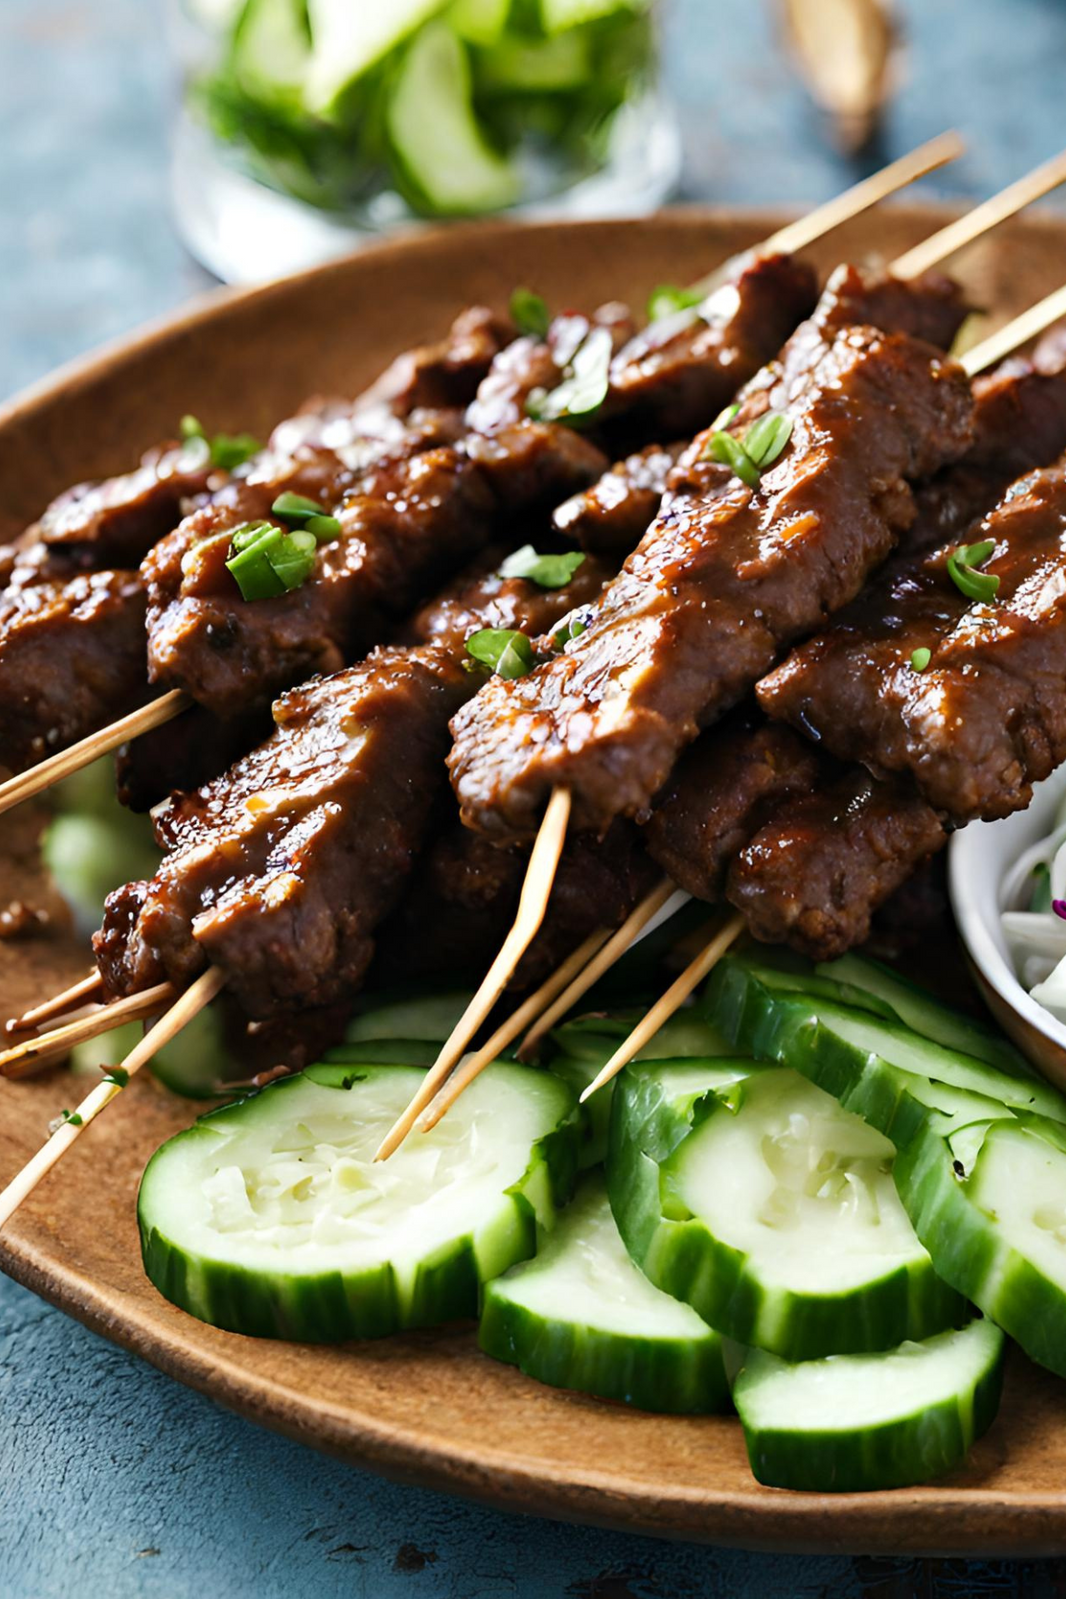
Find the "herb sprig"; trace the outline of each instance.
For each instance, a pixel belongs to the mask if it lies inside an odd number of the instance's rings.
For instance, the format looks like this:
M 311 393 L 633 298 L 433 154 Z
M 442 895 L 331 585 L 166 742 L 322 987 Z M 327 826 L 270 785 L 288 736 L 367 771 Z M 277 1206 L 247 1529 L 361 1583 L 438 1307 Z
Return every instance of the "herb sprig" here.
M 550 315 L 546 301 L 542 297 L 526 287 L 518 287 L 513 292 L 510 299 L 510 311 L 511 317 L 520 334 L 538 338 L 542 340 L 546 338 L 550 324 Z
M 946 565 L 948 573 L 958 589 L 968 598 L 980 602 L 988 602 L 994 599 L 1000 587 L 1000 576 L 980 570 L 992 556 L 997 542 L 993 539 L 986 539 L 970 545 L 961 545 L 948 556 Z
M 781 412 L 767 411 L 749 426 L 742 437 L 724 430 L 740 410 L 738 404 L 727 409 L 718 420 L 706 446 L 706 456 L 728 466 L 749 488 L 758 489 L 762 473 L 781 455 L 788 443 L 793 430 L 793 420 Z
M 474 632 L 466 641 L 466 650 L 473 662 L 489 668 L 494 674 L 509 680 L 523 677 L 533 670 L 537 660 L 529 636 L 519 630 L 496 629 L 488 628 Z
M 560 383 L 551 389 L 537 388 L 531 391 L 526 402 L 526 412 L 533 420 L 562 422 L 575 427 L 581 426 L 599 411 L 608 393 L 610 366 L 613 353 L 613 339 L 609 328 L 596 326 L 590 329 L 575 351 Z
M 527 544 L 507 557 L 499 567 L 499 575 L 504 578 L 526 579 L 545 589 L 559 589 L 568 584 L 585 560 L 584 552 L 569 552 L 558 554 L 539 554 L 532 545 Z
M 219 434 L 209 437 L 198 418 L 188 413 L 180 419 L 179 430 L 181 439 L 185 445 L 195 445 L 199 442 L 202 452 L 206 452 L 206 462 L 219 470 L 233 471 L 260 451 L 262 445 L 252 434 L 244 433 L 235 435 Z

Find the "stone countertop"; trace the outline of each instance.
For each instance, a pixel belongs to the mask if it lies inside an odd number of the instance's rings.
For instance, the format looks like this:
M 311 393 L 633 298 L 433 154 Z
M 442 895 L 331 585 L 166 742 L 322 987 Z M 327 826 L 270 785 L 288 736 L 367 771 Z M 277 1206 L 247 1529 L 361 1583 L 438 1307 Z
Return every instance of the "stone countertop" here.
M 0 1599 L 198 1599 L 218 1593 L 240 1599 L 380 1599 L 417 1594 L 432 1599 L 801 1599 L 989 1594 L 1062 1595 L 1062 1563 L 981 1564 L 758 1555 L 688 1546 L 498 1514 L 435 1494 L 391 1485 L 258 1430 L 105 1343 L 10 1282 L 0 1279 Z M 167 196 L 167 131 L 173 94 L 159 0 L 3 0 L 0 21 L 0 399 L 69 358 L 166 310 L 210 284 L 173 235 Z M 990 193 L 1058 149 L 1066 132 L 1061 108 L 1066 12 L 1057 0 L 908 0 L 900 6 L 910 42 L 904 74 L 878 149 L 858 168 L 837 157 L 773 37 L 769 1 L 726 6 L 721 0 L 674 0 L 669 17 L 667 74 L 682 114 L 686 151 L 685 198 L 727 203 L 814 203 L 950 124 L 965 132 L 971 153 L 926 186 L 930 195 L 967 198 Z

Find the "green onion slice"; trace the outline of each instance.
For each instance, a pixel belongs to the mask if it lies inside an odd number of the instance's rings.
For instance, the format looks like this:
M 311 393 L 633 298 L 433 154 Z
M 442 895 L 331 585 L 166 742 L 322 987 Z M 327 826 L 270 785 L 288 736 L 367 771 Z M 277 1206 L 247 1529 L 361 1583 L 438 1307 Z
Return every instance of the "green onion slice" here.
M 756 489 L 760 481 L 760 470 L 754 461 L 748 456 L 741 440 L 728 432 L 716 431 L 711 435 L 707 448 L 707 454 L 713 459 L 730 468 L 736 476 L 752 489 Z
M 542 340 L 546 338 L 550 324 L 550 316 L 546 301 L 532 290 L 524 287 L 518 287 L 513 291 L 510 301 L 510 313 L 513 321 L 521 334 L 538 338 Z
M 743 442 L 745 452 L 761 471 L 769 466 L 781 455 L 791 436 L 793 428 L 792 419 L 780 412 L 768 411 L 756 420 L 745 433 Z
M 585 559 L 584 552 L 570 552 L 559 554 L 539 554 L 532 545 L 527 545 L 508 556 L 499 568 L 499 575 L 504 578 L 528 579 L 544 589 L 557 589 L 565 586 L 572 578 Z
M 995 548 L 995 539 L 987 539 L 970 545 L 959 546 L 947 559 L 947 570 L 956 587 L 968 598 L 980 602 L 988 602 L 994 599 L 1000 587 L 999 575 L 986 573 L 979 570 L 990 558 Z
M 325 512 L 324 507 L 316 501 L 286 490 L 276 498 L 271 507 L 272 513 L 290 525 L 303 528 L 314 535 L 321 542 L 337 537 L 341 531 L 341 524 L 337 518 Z
M 274 598 L 298 588 L 307 580 L 314 568 L 318 545 L 314 533 L 306 529 L 290 532 L 270 522 L 247 523 L 234 531 L 231 540 L 231 554 L 225 565 L 236 581 L 246 602 Z
M 646 313 L 649 322 L 653 322 L 675 313 L 696 307 L 701 304 L 705 297 L 700 291 L 694 291 L 671 284 L 662 284 L 655 287 L 647 300 Z
M 489 667 L 495 674 L 507 679 L 521 678 L 531 672 L 536 663 L 531 640 L 522 631 L 490 628 L 477 631 L 466 640 L 466 649 L 469 656 L 480 664 Z
M 259 440 L 247 433 L 233 435 L 219 434 L 210 439 L 198 418 L 191 414 L 186 414 L 180 420 L 179 431 L 182 441 L 187 444 L 201 441 L 206 447 L 210 464 L 219 469 L 230 471 L 243 464 L 262 449 Z
M 613 352 L 613 341 L 609 328 L 596 326 L 591 329 L 579 345 L 561 382 L 553 390 L 535 389 L 529 394 L 526 404 L 527 414 L 536 420 L 566 422 L 577 426 L 600 409 L 608 393 L 610 364 Z
M 912 668 L 915 672 L 923 672 L 929 665 L 931 658 L 931 650 L 926 647 L 921 647 L 914 650 L 912 654 L 910 663 Z

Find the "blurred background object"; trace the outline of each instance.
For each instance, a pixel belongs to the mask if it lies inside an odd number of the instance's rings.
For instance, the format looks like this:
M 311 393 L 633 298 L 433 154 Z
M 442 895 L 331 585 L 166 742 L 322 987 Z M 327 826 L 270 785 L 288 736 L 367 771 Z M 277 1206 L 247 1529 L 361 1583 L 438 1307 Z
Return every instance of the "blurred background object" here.
M 585 217 L 642 213 L 664 202 L 681 172 L 676 120 L 658 88 L 657 16 L 653 0 L 218 0 L 173 0 L 173 33 L 183 72 L 182 110 L 176 137 L 174 192 L 178 225 L 190 249 L 216 274 L 230 281 L 251 281 L 300 268 L 417 221 L 511 210 L 521 215 Z
M 798 68 L 816 104 L 826 112 L 833 137 L 846 154 L 862 150 L 875 136 L 891 90 L 899 36 L 891 11 L 883 0 L 781 0 L 784 23 Z

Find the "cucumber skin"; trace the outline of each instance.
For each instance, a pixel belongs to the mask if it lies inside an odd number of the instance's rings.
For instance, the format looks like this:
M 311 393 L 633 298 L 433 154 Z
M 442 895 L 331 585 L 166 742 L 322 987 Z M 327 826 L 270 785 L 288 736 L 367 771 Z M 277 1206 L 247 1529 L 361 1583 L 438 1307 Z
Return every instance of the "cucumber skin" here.
M 837 1098 L 839 1102 L 888 1136 L 898 1149 L 892 1172 L 897 1190 L 918 1237 L 931 1256 L 939 1276 L 1015 1339 L 1034 1361 L 1061 1376 L 1066 1376 L 1066 1310 L 1061 1289 L 1015 1249 L 995 1237 L 989 1217 L 973 1203 L 956 1171 L 942 1120 L 908 1090 L 907 1074 L 872 1054 L 857 1065 L 858 1052 L 803 1012 L 802 998 L 769 989 L 740 961 L 728 956 L 712 977 L 707 993 L 708 1014 L 733 1042 L 761 1058 L 788 1063 Z
M 764 1348 L 790 1361 L 832 1354 L 881 1351 L 908 1339 L 920 1339 L 958 1323 L 966 1316 L 963 1300 L 935 1273 L 930 1263 L 901 1267 L 860 1292 L 819 1295 L 767 1289 L 749 1267 L 746 1255 L 716 1238 L 698 1218 L 680 1211 L 664 1180 L 663 1166 L 675 1149 L 709 1115 L 728 1104 L 728 1093 L 709 1088 L 681 1105 L 666 1098 L 650 1067 L 628 1066 L 616 1081 L 607 1166 L 608 1191 L 618 1228 L 633 1259 L 657 1287 L 688 1304 L 716 1331 L 741 1343 Z
M 352 1274 L 338 1272 L 273 1274 L 269 1278 L 244 1267 L 204 1257 L 192 1259 L 146 1219 L 154 1171 L 172 1140 L 152 1155 L 142 1178 L 138 1200 L 138 1221 L 145 1274 L 166 1299 L 204 1322 L 235 1333 L 309 1343 L 329 1343 L 383 1337 L 402 1331 L 477 1316 L 481 1284 L 535 1253 L 538 1220 L 546 1220 L 568 1199 L 576 1177 L 580 1122 L 573 1105 L 563 1121 L 536 1144 L 525 1174 L 507 1192 L 513 1203 L 493 1233 L 476 1241 L 471 1235 L 455 1240 L 419 1266 L 408 1303 L 401 1296 L 395 1274 L 389 1264 Z M 307 1069 L 315 1080 L 341 1089 L 359 1080 L 361 1069 L 322 1065 Z M 261 1094 L 276 1095 L 300 1079 L 298 1074 L 269 1085 Z M 196 1137 L 212 1112 L 177 1138 Z
M 560 1322 L 549 1323 L 495 1291 L 491 1282 L 485 1290 L 478 1344 L 490 1356 L 518 1367 L 527 1375 L 548 1385 L 620 1402 L 637 1409 L 661 1414 L 701 1414 L 729 1412 L 731 1406 L 718 1338 L 712 1337 L 702 1343 L 686 1339 L 636 1339 L 599 1329 Z
M 765 1486 L 812 1492 L 859 1492 L 908 1487 L 942 1475 L 963 1463 L 973 1442 L 987 1431 L 996 1417 L 1002 1389 L 1004 1361 L 1002 1351 L 999 1360 L 974 1386 L 971 1406 L 952 1396 L 904 1423 L 897 1419 L 882 1426 L 855 1431 L 793 1432 L 785 1429 L 743 1427 L 751 1472 Z M 913 1462 L 917 1454 L 923 1462 L 917 1475 Z M 738 1405 L 743 1406 L 742 1386 Z

